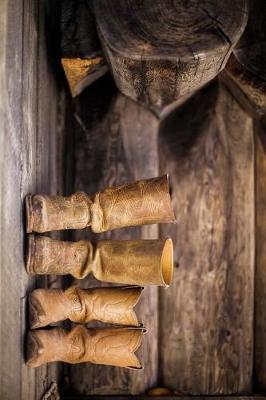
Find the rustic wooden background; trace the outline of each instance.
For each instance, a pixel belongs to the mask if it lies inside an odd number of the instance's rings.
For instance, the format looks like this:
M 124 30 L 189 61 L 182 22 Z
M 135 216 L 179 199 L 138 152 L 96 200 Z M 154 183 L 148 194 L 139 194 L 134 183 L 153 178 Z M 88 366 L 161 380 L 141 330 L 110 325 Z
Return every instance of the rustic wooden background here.
M 171 178 L 174 207 L 178 222 L 174 225 L 155 227 L 122 230 L 106 234 L 108 238 L 134 238 L 137 234 L 147 238 L 161 236 L 174 238 L 176 267 L 173 284 L 167 289 L 146 288 L 138 312 L 148 331 L 143 349 L 144 372 L 140 372 L 88 365 L 75 365 L 70 367 L 70 386 L 80 393 L 101 394 L 141 393 L 158 384 L 169 387 L 178 393 L 199 394 L 216 394 L 253 393 L 253 364 L 254 270 L 254 165 L 254 141 L 252 120 L 241 108 L 222 83 L 214 81 L 161 123 L 152 113 L 119 93 L 114 86 L 110 77 L 106 76 L 85 91 L 75 102 L 75 190 L 84 190 L 90 193 L 109 185 L 168 172 Z M 88 237 L 97 239 L 84 231 L 75 234 L 75 238 Z M 87 278 L 81 285 L 98 284 L 91 278 Z
M 0 4 L 0 158 L 1 164 L 0 195 L 1 225 L 0 229 L 1 325 L 0 353 L 1 357 L 0 388 L 1 399 L 39 399 L 55 380 L 70 394 L 135 394 L 144 393 L 152 387 L 160 385 L 168 387 L 176 394 L 195 395 L 249 395 L 266 391 L 265 289 L 266 275 L 264 271 L 266 224 L 265 150 L 262 139 L 266 133 L 265 123 L 251 118 L 219 79 L 214 80 L 162 122 L 151 112 L 119 93 L 109 74 L 101 78 L 74 101 L 70 101 L 58 59 L 59 1 L 3 0 Z M 86 231 L 68 233 L 68 238 L 88 237 L 94 241 L 100 238 L 153 238 L 171 235 L 175 244 L 175 271 L 173 285 L 168 289 L 146 288 L 137 312 L 148 329 L 141 355 L 146 368 L 141 372 L 101 366 L 52 364 L 33 370 L 26 367 L 24 361 L 24 336 L 26 329 L 26 295 L 35 286 L 53 287 L 70 284 L 71 280 L 52 277 L 32 279 L 27 276 L 23 261 L 25 244 L 23 202 L 28 192 L 44 192 L 52 194 L 82 190 L 92 193 L 107 186 L 166 173 L 171 175 L 173 199 L 177 222 L 174 226 L 154 226 L 121 230 L 96 236 Z M 84 287 L 99 284 L 90 277 L 78 283 Z

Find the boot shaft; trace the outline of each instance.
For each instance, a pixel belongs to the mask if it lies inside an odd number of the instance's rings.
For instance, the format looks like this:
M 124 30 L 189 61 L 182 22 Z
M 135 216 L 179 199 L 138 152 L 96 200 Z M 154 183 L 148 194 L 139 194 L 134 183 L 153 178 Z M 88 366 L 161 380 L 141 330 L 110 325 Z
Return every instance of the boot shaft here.
M 148 285 L 167 286 L 171 283 L 173 271 L 173 246 L 171 238 L 164 240 L 151 240 L 111 241 L 103 240 L 98 243 L 95 254 L 95 260 L 92 271 L 96 279 L 106 282 L 139 285 Z
M 27 232 L 30 233 L 34 231 L 40 233 L 54 230 L 69 229 L 81 229 L 91 226 L 92 231 L 98 233 L 124 227 L 169 222 L 175 221 L 169 191 L 168 176 L 162 177 L 138 181 L 134 183 L 105 189 L 91 197 L 84 193 L 76 193 L 69 197 L 56 196 L 52 197 L 45 195 L 29 195 L 26 199 L 27 225 Z
M 161 240 L 108 241 L 108 240 L 99 241 L 94 250 L 91 243 L 87 241 L 75 242 L 65 242 L 52 239 L 42 236 L 38 237 L 30 236 L 29 240 L 27 262 L 27 269 L 29 273 L 36 274 L 57 274 L 61 275 L 70 274 L 79 279 L 83 278 L 92 272 L 96 279 L 107 282 L 119 283 L 133 285 L 149 285 L 168 286 L 172 280 L 173 268 L 173 245 L 171 239 Z

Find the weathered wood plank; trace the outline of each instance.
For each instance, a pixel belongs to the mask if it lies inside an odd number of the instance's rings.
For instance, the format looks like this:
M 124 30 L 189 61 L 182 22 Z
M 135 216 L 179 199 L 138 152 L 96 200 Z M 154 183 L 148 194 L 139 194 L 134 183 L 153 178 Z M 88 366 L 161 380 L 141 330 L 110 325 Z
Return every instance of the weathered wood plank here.
M 0 265 L 1 284 L 0 299 L 1 314 L 0 343 L 1 364 L 0 381 L 0 397 L 4 399 L 40 399 L 50 382 L 59 375 L 54 373 L 57 368 L 35 371 L 27 367 L 24 362 L 24 336 L 27 329 L 27 294 L 36 284 L 36 280 L 26 274 L 24 266 L 24 250 L 25 240 L 23 207 L 25 195 L 30 192 L 57 190 L 62 190 L 62 180 L 58 176 L 62 174 L 61 159 L 57 156 L 62 149 L 58 144 L 60 140 L 56 137 L 58 92 L 53 71 L 43 65 L 53 62 L 47 60 L 47 36 L 45 32 L 45 12 L 47 12 L 48 2 L 22 1 L 16 2 L 11 0 L 1 2 L 1 20 L 0 80 L 1 90 L 0 169 L 0 205 L 1 215 L 0 234 L 1 238 Z M 52 1 L 53 7 L 51 15 L 55 18 L 56 2 Z M 44 284 L 44 279 L 38 280 L 37 285 Z M 48 130 L 47 120 L 50 124 Z
M 175 244 L 175 259 L 179 267 L 176 271 L 173 284 L 168 290 L 160 293 L 160 375 L 163 385 L 174 389 L 181 393 L 194 394 L 217 394 L 250 393 L 252 389 L 253 343 L 254 240 L 254 153 L 252 120 L 241 108 L 229 92 L 223 87 L 215 83 L 203 90 L 165 120 L 161 127 L 160 136 L 160 173 L 169 173 L 172 179 L 173 202 L 177 220 L 177 226 L 162 227 L 160 231 L 163 235 L 172 236 Z
M 92 194 L 106 187 L 143 178 L 147 178 L 158 175 L 158 160 L 157 143 L 158 121 L 151 113 L 117 92 L 109 77 L 100 80 L 81 94 L 76 106 L 75 116 L 77 121 L 76 131 L 75 166 L 75 183 L 74 190 L 82 190 Z M 101 394 L 131 394 L 140 393 L 157 383 L 157 333 L 158 329 L 157 312 L 157 287 L 145 288 L 137 311 L 140 320 L 144 322 L 149 332 L 143 343 L 141 357 L 146 368 L 141 372 L 103 366 L 89 365 L 91 364 L 70 366 L 71 385 L 78 393 Z M 93 235 L 89 232 L 75 232 L 75 239 L 86 237 L 93 241 L 105 238 L 119 239 L 150 238 L 156 238 L 158 234 L 158 226 L 139 227 L 117 230 L 101 235 Z M 78 284 L 84 287 L 101 284 L 91 278 L 87 278 Z
M 37 24 L 38 16 L 38 9 L 37 5 L 34 1 L 24 2 L 23 17 L 23 46 L 22 85 L 22 114 L 21 141 L 21 161 L 22 165 L 21 176 L 21 200 L 23 205 L 24 198 L 28 193 L 33 191 L 36 185 L 36 164 L 35 166 L 36 154 L 37 120 L 37 62 L 36 62 L 38 51 L 38 28 Z M 27 319 L 27 293 L 36 286 L 36 279 L 29 277 L 23 265 L 23 260 L 24 244 L 26 239 L 24 231 L 24 227 L 22 224 L 21 229 L 22 238 L 20 245 L 20 252 L 21 256 L 19 264 L 21 272 L 21 341 L 23 347 L 24 343 L 24 338 L 28 328 Z M 31 399 L 35 398 L 35 371 L 27 367 L 22 359 L 21 368 L 21 399 Z
M 266 199 L 266 188 L 265 184 L 266 164 L 265 152 L 266 138 L 266 125 L 265 121 L 266 111 L 266 35 L 265 27 L 266 5 L 264 0 L 252 0 L 249 6 L 249 17 L 247 26 L 243 35 L 228 63 L 224 72 L 222 78 L 237 100 L 243 107 L 254 119 L 254 130 L 256 143 L 255 170 L 255 180 L 256 184 L 255 193 L 256 223 L 255 235 L 256 239 L 255 295 L 255 337 L 254 380 L 259 390 L 266 390 L 266 322 L 265 285 L 266 281 L 265 268 L 266 252 L 265 254 L 264 245 L 266 233 L 265 223 Z
M 36 150 L 36 185 L 34 192 L 38 192 L 54 194 L 62 193 L 63 189 L 62 170 L 62 165 L 63 161 L 60 155 L 63 151 L 62 146 L 62 129 L 58 128 L 58 120 L 63 115 L 58 115 L 59 109 L 58 102 L 63 101 L 62 87 L 60 80 L 60 38 L 59 34 L 60 12 L 60 2 L 56 1 L 47 1 L 43 0 L 38 3 L 38 50 L 37 91 L 38 95 L 37 99 L 37 127 Z M 40 398 L 49 387 L 54 380 L 58 382 L 62 373 L 62 366 L 58 363 L 45 365 L 36 370 L 36 390 L 35 394 L 36 398 Z M 48 276 L 46 277 L 37 277 L 36 282 L 37 287 L 57 287 L 62 285 L 62 278 L 55 276 Z M 55 236 L 60 237 L 60 233 Z
M 0 347 L 1 357 L 0 388 L 1 398 L 8 399 L 19 399 L 21 394 L 20 382 L 22 347 L 20 327 L 20 302 L 20 284 L 21 268 L 23 264 L 21 250 L 21 194 L 20 190 L 21 182 L 21 146 L 20 141 L 21 117 L 22 75 L 21 71 L 22 57 L 22 35 L 17 36 L 17 31 L 22 32 L 23 24 L 23 13 L 22 2 L 4 1 L 1 5 L 1 54 L 1 144 L 0 152 L 1 168 L 0 184 L 1 188 L 1 198 L 0 202 L 1 216 L 1 245 L 0 258 L 1 290 L 0 294 L 1 318 L 1 340 Z M 12 243 L 12 252 L 10 247 Z
M 258 385 L 258 389 L 264 391 L 266 388 L 266 313 L 265 297 L 266 277 L 265 269 L 266 255 L 265 245 L 266 231 L 266 151 L 265 147 L 266 133 L 266 123 L 257 121 L 255 124 L 256 154 L 256 189 L 255 193 L 256 199 L 256 258 L 255 291 L 255 367 L 255 384 Z

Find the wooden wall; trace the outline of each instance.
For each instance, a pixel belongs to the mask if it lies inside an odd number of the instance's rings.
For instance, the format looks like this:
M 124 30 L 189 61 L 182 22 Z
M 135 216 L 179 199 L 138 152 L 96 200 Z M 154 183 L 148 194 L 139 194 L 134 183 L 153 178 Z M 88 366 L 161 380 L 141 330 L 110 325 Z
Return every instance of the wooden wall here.
M 148 328 L 142 355 L 145 368 L 142 373 L 90 365 L 76 365 L 70 367 L 70 384 L 74 391 L 84 394 L 119 394 L 142 393 L 159 384 L 170 388 L 176 393 L 213 395 L 217 394 L 252 393 L 253 388 L 254 306 L 255 197 L 254 175 L 255 171 L 253 122 L 222 83 L 215 81 L 206 87 L 161 122 L 151 112 L 118 93 L 110 77 L 106 76 L 86 90 L 75 102 L 75 171 L 74 190 L 84 190 L 91 194 L 109 185 L 165 173 L 170 173 L 174 209 L 177 217 L 177 225 L 161 225 L 158 230 L 154 227 L 133 228 L 105 234 L 104 237 L 121 238 L 170 236 L 174 239 L 176 265 L 173 284 L 169 289 L 146 289 L 142 303 L 138 311 L 141 319 Z M 75 238 L 88 237 L 95 241 L 104 236 L 96 236 L 84 231 L 75 234 Z M 81 285 L 85 286 L 100 284 L 88 277 Z
M 53 380 L 60 383 L 67 374 L 67 393 L 94 394 L 141 394 L 156 385 L 168 386 L 175 394 L 212 395 L 246 394 L 266 390 L 265 309 L 264 271 L 265 205 L 265 147 L 260 139 L 265 134 L 265 124 L 253 121 L 221 82 L 215 80 L 161 122 L 149 111 L 119 93 L 108 74 L 90 87 L 70 107 L 69 94 L 64 88 L 58 60 L 59 50 L 55 39 L 58 35 L 59 2 L 2 0 L 0 4 L 0 203 L 1 216 L 0 237 L 1 318 L 0 337 L 1 370 L 0 375 L 0 399 L 40 399 Z M 23 201 L 28 192 L 60 193 L 83 189 L 91 194 L 107 186 L 166 173 L 171 175 L 173 200 L 177 221 L 176 226 L 154 226 L 121 230 L 96 236 L 87 231 L 73 232 L 68 236 L 77 239 L 85 236 L 95 241 L 101 238 L 152 238 L 171 235 L 175 244 L 175 271 L 173 285 L 168 289 L 146 288 L 137 312 L 148 330 L 141 353 L 145 368 L 142 372 L 90 365 L 64 366 L 56 363 L 31 371 L 24 363 L 24 335 L 27 328 L 26 315 L 26 295 L 35 286 L 55 287 L 71 283 L 70 278 L 63 281 L 55 277 L 33 279 L 26 275 L 23 260 L 25 245 Z M 80 285 L 85 287 L 100 284 L 88 276 Z
M 227 394 L 252 393 L 253 354 L 254 256 L 254 144 L 252 119 L 245 113 L 227 89 L 221 84 L 214 82 L 197 94 L 183 106 L 162 122 L 160 134 L 160 149 L 161 171 L 169 173 L 172 179 L 174 209 L 177 217 L 177 225 L 161 227 L 161 235 L 171 235 L 175 243 L 175 258 L 179 267 L 176 271 L 173 284 L 168 291 L 162 291 L 160 298 L 160 354 L 163 383 L 179 391 L 192 394 Z
M 4 400 L 32 399 L 40 399 L 52 381 L 57 380 L 61 372 L 61 366 L 55 365 L 45 366 L 35 370 L 26 367 L 24 361 L 24 335 L 27 328 L 26 313 L 27 293 L 36 286 L 51 286 L 58 285 L 60 281 L 52 277 L 32 279 L 27 275 L 24 266 L 25 235 L 24 216 L 24 196 L 31 192 L 60 193 L 63 189 L 63 145 L 65 132 L 65 118 L 66 96 L 59 78 L 63 76 L 59 70 L 55 55 L 58 51 L 55 39 L 58 26 L 59 9 L 57 1 L 24 1 L 2 0 L 0 4 L 0 155 L 0 208 L 1 212 L 0 235 L 0 277 L 1 281 L 0 300 L 1 319 L 0 332 L 0 353 L 1 357 L 0 374 L 0 398 Z

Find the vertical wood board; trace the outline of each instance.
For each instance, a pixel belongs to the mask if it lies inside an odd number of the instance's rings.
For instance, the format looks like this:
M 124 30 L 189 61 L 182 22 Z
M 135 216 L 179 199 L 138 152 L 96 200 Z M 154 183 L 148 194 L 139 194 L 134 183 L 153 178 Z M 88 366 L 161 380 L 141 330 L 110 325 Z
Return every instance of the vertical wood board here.
M 161 234 L 173 236 L 175 248 L 175 259 L 179 267 L 175 272 L 173 285 L 167 290 L 160 292 L 160 375 L 162 383 L 182 393 L 197 395 L 221 395 L 250 393 L 252 389 L 253 355 L 253 302 L 254 278 L 254 150 L 252 121 L 244 112 L 226 89 L 215 82 L 197 94 L 182 107 L 168 117 L 161 126 L 160 135 L 160 173 L 170 173 L 172 183 L 173 203 L 177 219 L 177 225 L 161 228 Z

